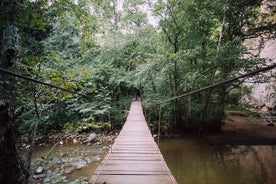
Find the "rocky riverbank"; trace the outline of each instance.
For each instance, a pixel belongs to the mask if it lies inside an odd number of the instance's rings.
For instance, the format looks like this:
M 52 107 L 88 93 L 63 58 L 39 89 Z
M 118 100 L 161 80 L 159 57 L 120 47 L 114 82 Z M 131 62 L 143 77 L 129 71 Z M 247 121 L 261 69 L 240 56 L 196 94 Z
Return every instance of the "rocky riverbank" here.
M 33 184 L 38 183 L 72 183 L 70 184 L 79 183 L 88 183 L 88 181 L 96 169 L 100 162 L 108 151 L 116 136 L 117 135 L 97 135 L 93 133 L 83 133 L 81 134 L 55 134 L 47 136 L 38 136 L 36 142 L 37 144 L 33 153 L 31 167 L 32 175 L 30 176 L 29 183 Z M 22 138 L 21 148 L 22 156 L 26 158 L 27 153 L 30 148 L 27 139 Z

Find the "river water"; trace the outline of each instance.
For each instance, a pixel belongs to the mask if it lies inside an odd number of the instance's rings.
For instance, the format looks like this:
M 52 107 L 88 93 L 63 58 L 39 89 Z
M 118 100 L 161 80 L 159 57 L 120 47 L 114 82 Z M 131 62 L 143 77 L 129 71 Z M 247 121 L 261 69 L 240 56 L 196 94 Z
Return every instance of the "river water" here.
M 260 145 L 256 146 L 224 146 L 212 145 L 207 141 L 203 139 L 192 137 L 187 138 L 175 139 L 161 139 L 159 146 L 168 166 L 179 184 L 276 184 L 276 146 L 264 146 Z M 66 182 L 60 182 L 63 183 L 67 183 L 82 178 L 86 178 L 86 182 L 90 178 L 105 155 L 108 150 L 96 145 L 90 146 L 76 144 L 74 145 L 63 145 L 57 146 L 50 156 L 50 159 L 47 164 L 43 164 L 45 171 L 53 173 L 48 178 L 52 175 L 54 176 L 60 173 L 60 176 L 66 176 Z M 43 156 L 45 156 L 51 147 L 38 147 L 34 153 L 33 158 L 33 165 L 37 165 L 38 160 Z M 65 171 L 73 165 L 78 163 L 82 163 L 83 160 L 90 163 L 84 167 L 75 171 L 70 174 L 64 174 Z M 34 180 L 30 183 L 43 183 L 44 178 L 41 180 Z M 51 183 L 61 183 L 59 182 L 54 182 L 51 178 Z
M 168 166 L 179 184 L 255 184 L 276 184 L 276 146 L 264 146 L 260 145 L 256 146 L 223 146 L 211 145 L 205 140 L 197 138 L 184 138 L 180 139 L 165 139 L 161 141 L 159 146 Z

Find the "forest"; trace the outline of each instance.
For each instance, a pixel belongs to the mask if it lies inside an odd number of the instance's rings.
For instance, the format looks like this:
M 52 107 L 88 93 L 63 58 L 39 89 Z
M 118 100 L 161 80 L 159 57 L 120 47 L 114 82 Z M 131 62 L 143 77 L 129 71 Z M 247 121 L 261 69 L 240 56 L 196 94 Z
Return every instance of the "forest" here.
M 249 52 L 244 42 L 260 36 L 275 38 L 275 6 L 273 15 L 260 12 L 261 0 L 156 0 L 152 1 L 148 0 L 0 0 L 0 32 L 1 38 L 0 71 L 0 147 L 1 153 L 0 174 L 0 183 L 27 183 L 30 167 L 18 155 L 18 145 L 21 136 L 26 136 L 34 144 L 35 136 L 66 131 L 79 132 L 108 132 L 120 129 L 126 118 L 135 88 L 140 91 L 145 115 L 152 131 L 157 133 L 160 109 L 160 102 L 255 70 L 264 65 L 264 61 L 259 55 L 261 47 L 253 53 Z M 246 78 L 237 81 L 206 90 L 187 97 L 178 98 L 162 104 L 162 134 L 215 132 L 220 130 L 225 109 L 238 105 L 241 96 L 250 92 L 250 88 L 242 84 Z M 2 70 L 7 70 L 34 80 L 53 85 L 48 86 L 8 74 Z M 262 80 L 263 76 L 259 74 L 256 80 Z

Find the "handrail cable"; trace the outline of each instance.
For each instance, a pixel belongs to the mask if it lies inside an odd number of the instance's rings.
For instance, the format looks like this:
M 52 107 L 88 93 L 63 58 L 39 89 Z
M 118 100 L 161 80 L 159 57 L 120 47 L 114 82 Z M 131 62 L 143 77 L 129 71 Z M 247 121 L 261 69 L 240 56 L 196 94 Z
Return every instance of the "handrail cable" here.
M 70 93 L 79 95 L 83 97 L 89 98 L 89 96 L 83 94 L 70 90 L 64 88 L 48 83 L 43 82 L 36 79 L 34 79 L 30 77 L 19 74 L 6 69 L 0 67 L 0 72 L 8 74 L 22 79 L 30 81 L 36 83 L 44 85 L 50 87 L 55 88 L 60 90 L 65 91 Z
M 224 84 L 232 82 L 239 79 L 249 77 L 258 74 L 258 73 L 267 71 L 272 69 L 276 67 L 276 63 L 271 65 L 254 71 L 241 75 L 237 77 L 234 77 L 224 81 L 204 87 L 194 91 L 177 96 L 176 96 L 160 102 L 157 102 L 157 104 L 162 104 L 180 98 L 194 94 L 199 92 L 213 88 Z M 76 94 L 84 97 L 89 98 L 89 96 L 83 94 L 70 90 L 64 88 L 51 84 L 43 82 L 33 78 L 16 73 L 6 69 L 0 67 L 0 72 L 1 72 L 14 76 L 37 83 L 50 87 L 51 87 L 74 94 Z
M 164 103 L 172 101 L 177 99 L 180 98 L 194 94 L 199 92 L 213 88 L 221 85 L 235 81 L 239 79 L 249 77 L 258 74 L 258 73 L 267 71 L 272 69 L 276 67 L 276 63 L 275 63 L 271 65 L 254 71 L 248 73 L 235 77 L 231 78 L 227 80 L 210 85 L 199 89 L 194 91 L 177 96 L 170 98 L 166 100 L 155 103 L 156 104 L 160 104 L 160 105 Z

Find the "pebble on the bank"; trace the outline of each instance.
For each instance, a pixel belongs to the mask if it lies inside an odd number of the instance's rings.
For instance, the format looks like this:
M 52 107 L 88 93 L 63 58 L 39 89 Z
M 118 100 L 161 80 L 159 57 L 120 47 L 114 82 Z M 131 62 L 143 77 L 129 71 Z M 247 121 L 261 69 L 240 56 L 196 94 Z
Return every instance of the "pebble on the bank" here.
M 90 142 L 91 142 L 98 136 L 94 133 L 91 133 L 89 136 L 87 141 Z
M 42 166 L 38 166 L 36 170 L 35 169 L 35 174 L 41 174 L 43 172 L 44 168 Z

